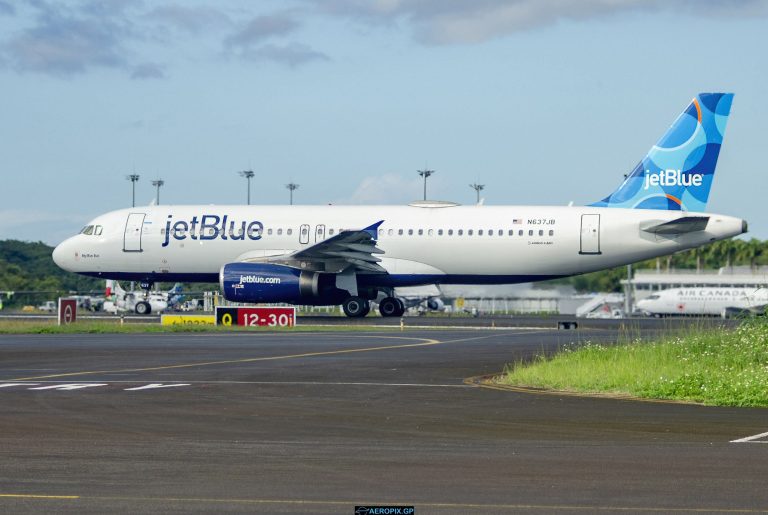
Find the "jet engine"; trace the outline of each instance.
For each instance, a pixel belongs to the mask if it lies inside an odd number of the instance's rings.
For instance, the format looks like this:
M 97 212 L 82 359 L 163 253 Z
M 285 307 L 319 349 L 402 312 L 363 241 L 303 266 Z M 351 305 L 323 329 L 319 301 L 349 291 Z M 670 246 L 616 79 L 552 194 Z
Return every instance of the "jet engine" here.
M 220 283 L 225 299 L 236 302 L 255 303 L 288 303 L 310 305 L 327 305 L 339 303 L 349 294 L 335 287 L 335 278 L 333 274 L 306 271 L 283 265 L 264 263 L 251 263 L 240 262 L 225 264 L 220 271 Z

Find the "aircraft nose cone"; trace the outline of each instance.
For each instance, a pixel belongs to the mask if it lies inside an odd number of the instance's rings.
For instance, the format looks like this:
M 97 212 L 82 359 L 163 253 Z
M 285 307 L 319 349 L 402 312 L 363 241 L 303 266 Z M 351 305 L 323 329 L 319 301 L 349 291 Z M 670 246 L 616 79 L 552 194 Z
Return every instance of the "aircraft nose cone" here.
M 61 268 L 65 270 L 69 270 L 67 266 L 69 257 L 67 249 L 69 247 L 68 242 L 70 240 L 66 240 L 57 246 L 56 246 L 52 254 L 52 258 L 55 264 Z

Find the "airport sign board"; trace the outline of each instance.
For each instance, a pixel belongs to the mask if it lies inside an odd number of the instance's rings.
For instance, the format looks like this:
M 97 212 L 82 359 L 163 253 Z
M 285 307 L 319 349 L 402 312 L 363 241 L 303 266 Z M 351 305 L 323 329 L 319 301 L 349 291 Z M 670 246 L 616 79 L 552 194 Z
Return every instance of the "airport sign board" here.
M 77 299 L 62 298 L 58 298 L 58 325 L 67 325 L 75 322 L 77 317 Z
M 161 325 L 216 325 L 216 317 L 213 315 L 200 315 L 178 314 L 163 314 L 161 317 Z
M 269 328 L 282 327 L 292 327 L 296 325 L 296 307 L 271 306 L 257 307 L 216 307 L 216 308 L 216 324 L 227 326 L 265 327 Z

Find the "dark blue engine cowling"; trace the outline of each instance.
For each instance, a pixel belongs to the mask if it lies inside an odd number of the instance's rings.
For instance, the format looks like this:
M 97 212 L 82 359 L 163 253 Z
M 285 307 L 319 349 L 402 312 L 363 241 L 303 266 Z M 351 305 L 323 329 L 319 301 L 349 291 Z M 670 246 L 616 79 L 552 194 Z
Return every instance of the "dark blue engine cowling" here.
M 332 274 L 322 274 L 317 272 L 305 271 L 282 265 L 263 263 L 230 263 L 223 266 L 220 272 L 220 282 L 224 297 L 230 301 L 250 303 L 277 303 L 312 304 L 337 304 L 343 292 L 335 288 L 335 279 Z

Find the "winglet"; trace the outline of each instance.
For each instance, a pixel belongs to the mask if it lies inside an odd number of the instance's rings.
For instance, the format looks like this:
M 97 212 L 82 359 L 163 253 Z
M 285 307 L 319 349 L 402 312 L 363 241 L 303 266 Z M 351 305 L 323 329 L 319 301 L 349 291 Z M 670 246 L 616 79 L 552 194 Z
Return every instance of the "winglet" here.
M 384 220 L 381 220 L 361 230 L 367 232 L 368 232 L 372 239 L 375 240 L 377 239 L 378 231 L 379 226 L 383 223 L 384 223 Z

